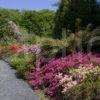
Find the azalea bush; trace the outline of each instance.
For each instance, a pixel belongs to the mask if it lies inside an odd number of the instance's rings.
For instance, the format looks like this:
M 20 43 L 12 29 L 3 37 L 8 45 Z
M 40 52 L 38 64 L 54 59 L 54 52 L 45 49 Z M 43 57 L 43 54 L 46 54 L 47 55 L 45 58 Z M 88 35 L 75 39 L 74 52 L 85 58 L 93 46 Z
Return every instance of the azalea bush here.
M 68 99 L 73 100 L 74 97 L 74 100 L 88 100 L 86 99 L 91 100 L 99 100 L 100 98 L 100 76 L 99 78 L 100 74 L 100 71 L 99 73 L 95 74 L 97 73 L 94 74 L 94 73 L 87 75 L 87 78 L 83 80 L 85 81 L 80 82 L 82 83 L 80 84 L 75 86 L 68 90 L 67 91 L 66 93 L 60 95 L 59 98 L 62 98 L 64 100 L 70 100 Z
M 27 73 L 26 76 L 26 77 L 29 81 L 29 82 L 33 88 L 38 89 L 43 89 L 46 94 L 51 97 L 56 97 L 60 96 L 58 95 L 63 96 L 62 93 L 66 93 L 67 91 L 68 90 L 72 88 L 77 85 L 81 84 L 86 77 L 87 79 L 87 75 L 91 73 L 95 73 L 93 72 L 99 73 L 99 69 L 100 70 L 98 66 L 96 66 L 100 64 L 100 62 L 96 63 L 91 59 L 92 56 L 92 58 L 96 57 L 92 55 L 90 56 L 87 54 L 85 54 L 81 52 L 78 53 L 74 53 L 66 57 L 57 59 L 53 59 L 48 62 L 48 63 L 43 66 L 39 68 L 39 67 L 34 68 L 31 73 Z M 59 100 L 58 98 L 57 100 Z M 72 71 L 74 72 L 71 72 Z
M 67 91 L 71 88 L 78 85 L 79 84 L 85 79 L 87 78 L 89 74 L 94 74 L 94 75 L 98 74 L 100 69 L 99 66 L 95 66 L 94 68 L 93 64 L 89 64 L 87 65 L 83 65 L 77 66 L 79 67 L 72 70 L 74 71 L 70 72 L 71 69 L 69 70 L 69 74 L 62 75 L 64 74 L 63 73 L 59 73 L 56 77 L 60 79 L 59 84 L 59 86 L 63 87 L 62 88 L 62 94 L 66 94 Z
M 19 44 L 11 44 L 13 45 L 9 45 L 9 52 L 12 52 L 13 55 L 10 57 L 9 62 L 12 67 L 17 70 L 17 75 L 22 78 L 24 78 L 24 76 L 26 72 L 30 72 L 33 67 L 34 65 L 35 67 L 35 64 L 37 57 L 35 56 L 39 55 L 39 54 L 41 51 L 40 47 L 37 45 L 27 45 L 23 44 L 25 45 Z

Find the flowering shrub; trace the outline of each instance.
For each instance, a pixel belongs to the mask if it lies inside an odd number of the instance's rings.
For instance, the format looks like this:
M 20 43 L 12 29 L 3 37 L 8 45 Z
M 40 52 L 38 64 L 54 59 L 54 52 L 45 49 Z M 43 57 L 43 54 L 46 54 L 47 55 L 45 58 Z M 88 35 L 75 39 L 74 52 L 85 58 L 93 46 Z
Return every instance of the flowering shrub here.
M 40 47 L 37 45 L 30 45 L 32 46 L 28 45 L 24 45 L 14 44 L 9 46 L 9 50 L 15 53 L 19 53 L 22 52 L 26 53 L 30 52 L 35 54 L 39 54 L 41 51 Z
M 61 98 L 56 100 L 73 100 L 74 97 L 75 99 L 76 100 L 87 100 L 87 98 L 90 100 L 99 100 L 100 98 L 100 71 L 99 73 L 100 69 L 100 68 L 98 69 L 97 67 L 98 71 L 98 72 L 93 71 L 93 73 L 87 74 L 87 78 L 84 79 L 81 83 L 81 84 L 76 85 L 71 88 L 70 89 L 65 92 L 67 93 L 62 93 L 62 90 L 58 91 L 60 92 L 59 95 L 60 93 L 59 98 Z
M 21 51 L 21 45 L 17 44 L 13 44 L 8 46 L 10 51 L 14 53 L 17 53 Z
M 100 70 L 98 66 L 95 66 L 94 68 L 93 64 L 88 64 L 90 65 L 80 65 L 78 68 L 74 69 L 74 72 L 70 73 L 70 75 L 65 74 L 64 76 L 63 73 L 59 73 L 56 77 L 60 79 L 59 83 L 59 87 L 60 85 L 63 89 L 62 90 L 62 94 L 64 94 L 70 89 L 75 86 L 79 84 L 85 79 L 86 79 L 88 74 L 92 73 L 95 74 L 99 73 L 99 69 Z
M 38 45 L 34 45 L 28 46 L 23 45 L 21 51 L 22 52 L 27 52 L 25 53 L 30 52 L 34 54 L 39 54 L 41 51 L 40 47 Z
M 17 71 L 18 76 L 22 77 L 23 79 L 25 74 L 25 73 L 31 71 L 31 69 L 35 64 L 36 59 L 36 55 L 39 55 L 40 51 L 41 53 L 41 48 L 37 45 L 31 45 L 19 44 L 15 43 L 17 44 L 12 44 L 8 46 L 9 50 L 8 52 L 12 53 L 11 54 L 11 56 L 9 58 L 9 62 L 13 68 L 15 68 Z
M 66 57 L 58 59 L 53 59 L 48 62 L 49 63 L 45 65 L 41 68 L 36 68 L 31 72 L 33 73 L 28 73 L 26 76 L 28 80 L 29 78 L 30 83 L 32 86 L 33 87 L 37 89 L 38 88 L 43 88 L 46 94 L 47 94 L 52 97 L 52 96 L 56 96 L 59 89 L 60 88 L 58 87 L 63 84 L 63 81 L 62 84 L 60 82 L 60 81 L 64 79 L 61 79 L 64 78 L 65 81 L 64 82 L 68 81 L 68 83 L 66 87 L 64 88 L 63 86 L 64 90 L 64 91 L 71 88 L 72 86 L 77 85 L 77 81 L 81 82 L 85 77 L 85 75 L 89 73 L 90 71 L 91 73 L 91 69 L 93 69 L 92 72 L 94 69 L 93 65 L 91 65 L 92 61 L 88 55 L 89 54 L 85 54 L 81 52 L 77 53 L 74 53 Z M 70 68 L 74 68 L 77 73 L 78 74 L 74 74 L 77 76 L 78 75 L 80 76 L 73 81 L 73 77 L 68 75 L 69 74 L 71 73 L 68 71 Z M 59 73 L 63 73 L 61 74 L 64 75 L 64 76 L 60 78 L 56 76 L 60 74 Z M 84 67 L 81 67 L 81 65 L 84 65 Z M 83 73 L 82 71 L 83 69 Z M 86 66 L 87 65 L 89 66 Z
M 40 47 L 37 45 L 33 45 L 29 47 L 29 51 L 36 54 L 39 54 L 41 51 Z

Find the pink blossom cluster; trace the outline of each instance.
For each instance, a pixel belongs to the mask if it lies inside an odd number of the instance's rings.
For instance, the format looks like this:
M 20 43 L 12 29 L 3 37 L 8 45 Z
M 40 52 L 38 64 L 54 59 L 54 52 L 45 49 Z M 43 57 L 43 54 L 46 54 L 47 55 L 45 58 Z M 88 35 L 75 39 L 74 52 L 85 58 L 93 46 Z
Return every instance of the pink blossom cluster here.
M 49 63 L 40 68 L 36 68 L 30 73 L 26 76 L 29 79 L 31 86 L 37 89 L 38 88 L 44 87 L 45 93 L 50 96 L 55 96 L 57 93 L 59 87 L 59 83 L 60 79 L 57 77 L 56 76 L 60 73 L 66 74 L 66 72 L 67 74 L 66 69 L 73 68 L 77 68 L 79 65 L 84 64 L 90 64 L 92 63 L 91 58 L 87 55 L 89 54 L 85 54 L 81 52 L 77 53 L 74 53 L 66 57 L 57 59 L 53 59 L 48 62 Z M 75 83 L 76 85 L 76 82 Z

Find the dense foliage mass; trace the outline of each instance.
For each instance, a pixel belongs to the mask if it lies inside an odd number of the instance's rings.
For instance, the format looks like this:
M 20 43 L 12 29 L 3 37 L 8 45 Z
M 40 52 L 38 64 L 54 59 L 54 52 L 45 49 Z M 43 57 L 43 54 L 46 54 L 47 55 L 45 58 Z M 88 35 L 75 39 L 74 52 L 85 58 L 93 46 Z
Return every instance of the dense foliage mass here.
M 8 25 L 8 14 L 2 14 L 2 11 L 0 14 L 0 39 L 4 38 L 6 35 L 7 37 L 7 35 L 12 33 Z
M 51 35 L 49 34 L 52 33 L 51 29 L 52 31 L 54 24 L 54 20 L 53 22 L 54 18 L 54 12 L 52 11 L 47 10 L 43 10 L 38 12 L 34 11 L 24 11 L 22 17 L 22 21 L 21 22 L 22 26 L 23 26 L 27 29 L 28 33 L 33 33 L 40 36 L 43 35 L 49 35 L 47 34 Z
M 100 18 L 99 20 L 100 14 L 100 4 L 96 1 L 98 0 L 61 0 L 61 2 L 58 10 L 56 14 L 55 21 L 56 24 L 54 30 L 55 38 L 61 38 L 62 36 L 62 28 L 71 29 L 69 30 L 76 31 L 80 29 L 84 29 L 84 27 L 85 27 L 89 24 L 90 24 L 94 27 L 96 27 L 100 25 Z
M 27 32 L 28 33 L 34 34 L 37 35 L 41 36 L 45 35 L 43 36 L 48 36 L 48 35 L 50 36 L 52 32 L 54 25 L 54 19 L 55 13 L 54 11 L 46 10 L 37 11 L 33 11 L 25 10 L 27 11 L 12 10 L 4 9 L 0 9 L 0 21 L 1 19 L 0 24 L 1 27 L 3 25 L 4 27 L 2 28 L 6 30 L 6 28 L 5 28 L 8 21 L 12 21 L 22 28 L 22 29 L 24 28 Z M 1 34 L 0 32 L 0 35 L 4 33 L 3 31 Z M 5 22 L 3 21 L 8 20 Z

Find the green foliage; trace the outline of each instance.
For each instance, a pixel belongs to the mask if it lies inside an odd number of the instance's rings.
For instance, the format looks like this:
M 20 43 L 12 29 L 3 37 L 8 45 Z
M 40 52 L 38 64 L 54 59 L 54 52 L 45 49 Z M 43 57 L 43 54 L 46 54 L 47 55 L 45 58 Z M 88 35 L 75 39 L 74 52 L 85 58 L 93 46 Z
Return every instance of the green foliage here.
M 22 11 L 9 9 L 0 9 L 0 30 L 3 30 L 1 31 L 0 31 L 0 35 L 1 37 L 3 33 L 8 33 L 8 29 L 7 31 L 8 25 L 8 21 L 14 21 L 12 22 L 16 23 L 16 25 L 20 26 L 21 30 L 23 27 L 26 31 L 27 29 L 27 33 L 31 33 L 39 36 L 51 36 L 52 31 L 54 26 L 54 19 L 55 13 L 54 11 L 46 10 L 37 11 L 25 10 Z
M 7 40 L 11 39 L 11 36 L 13 36 L 13 32 L 11 28 L 10 27 L 8 22 L 11 20 L 15 22 L 15 23 L 19 23 L 19 21 L 17 21 L 21 18 L 19 16 L 18 18 L 19 12 L 16 10 L 10 10 L 4 9 L 0 9 L 0 38 L 2 41 L 6 41 L 7 43 Z
M 21 18 L 21 14 L 19 10 L 17 10 L 9 9 L 11 10 L 7 9 L 0 9 L 0 17 L 1 15 L 6 16 L 6 17 L 10 22 L 10 20 L 17 24 L 17 26 L 20 22 Z
M 24 76 L 26 72 L 30 72 L 32 67 L 34 66 L 35 59 L 34 55 L 33 55 L 30 53 L 27 54 L 21 53 L 14 55 L 10 57 L 9 62 L 12 67 L 13 68 L 17 70 L 17 76 L 20 78 L 24 78 Z
M 100 5 L 98 5 L 96 0 L 62 0 L 60 4 L 59 8 L 56 14 L 55 20 L 55 24 L 54 33 L 55 38 L 60 38 L 62 37 L 61 32 L 62 34 L 62 28 L 64 28 L 69 29 L 73 31 L 77 31 L 77 30 L 79 27 L 80 25 L 80 28 L 84 28 L 85 27 L 89 24 L 91 23 L 93 26 L 94 27 L 99 26 L 100 24 L 100 18 L 99 20 L 100 14 Z M 81 20 L 79 24 L 77 26 L 76 22 L 78 18 L 79 19 Z
M 54 20 L 55 12 L 53 11 L 46 10 L 42 10 L 37 13 L 42 16 L 39 16 L 39 21 L 41 28 L 41 34 L 43 34 L 45 36 L 51 36 L 52 31 L 54 26 Z
M 28 33 L 32 33 L 39 34 L 40 28 L 39 24 L 38 21 L 39 23 L 38 17 L 39 15 L 35 12 L 37 11 L 24 11 L 23 10 L 22 15 L 21 25 L 27 29 Z
M 14 58 L 10 60 L 10 65 L 14 68 L 21 67 L 19 66 L 24 66 L 25 63 L 23 58 L 13 57 Z
M 10 30 L 7 23 L 8 23 L 8 20 L 6 15 L 4 15 L 0 14 L 0 38 L 2 38 L 8 34 L 9 34 Z
M 54 25 L 53 21 L 54 17 L 54 12 L 52 11 L 46 10 L 42 10 L 37 12 L 35 11 L 24 11 L 22 12 L 22 16 L 21 25 L 25 28 L 27 29 L 28 33 L 33 33 L 40 36 L 45 34 L 49 34 L 53 32 L 52 31 Z

